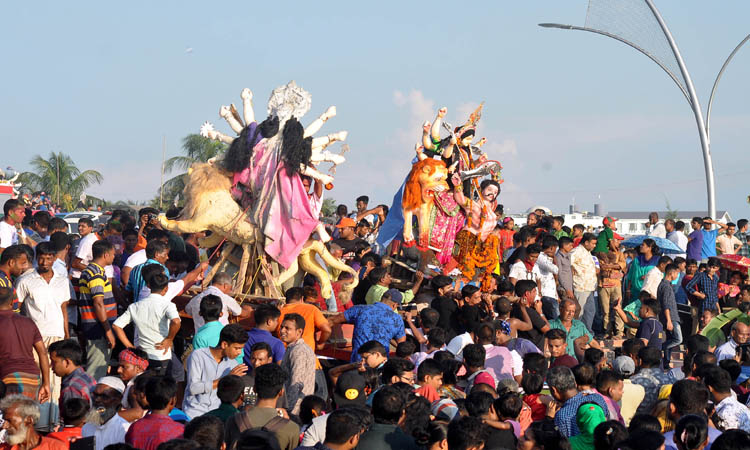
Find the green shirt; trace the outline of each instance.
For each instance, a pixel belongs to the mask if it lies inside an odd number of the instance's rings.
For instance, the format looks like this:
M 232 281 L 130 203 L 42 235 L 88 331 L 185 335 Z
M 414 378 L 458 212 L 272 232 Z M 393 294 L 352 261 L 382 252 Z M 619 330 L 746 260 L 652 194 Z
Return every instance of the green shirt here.
M 239 412 L 239 410 L 231 404 L 226 403 L 222 403 L 218 408 L 208 412 L 206 415 L 214 416 L 218 418 L 223 422 L 225 422 Z
M 597 243 L 595 248 L 593 252 L 596 253 L 596 252 L 609 253 L 609 242 L 614 236 L 613 232 L 610 228 L 606 227 L 599 233 L 597 239 Z
M 559 240 L 562 237 L 569 237 L 568 233 L 567 233 L 562 229 L 558 230 L 553 233 L 553 236 Z
M 566 332 L 566 342 L 567 346 L 566 353 L 571 356 L 575 357 L 575 348 L 574 341 L 582 336 L 588 336 L 589 342 L 593 337 L 581 320 L 572 319 L 570 331 L 567 330 L 559 318 L 549 321 L 550 329 L 560 329 Z
M 376 284 L 375 284 L 367 291 L 365 299 L 366 303 L 370 305 L 380 301 L 384 293 L 391 288 Z M 410 303 L 413 299 L 414 295 L 411 289 L 410 289 L 403 292 L 402 304 Z
M 193 350 L 208 347 L 215 347 L 219 345 L 220 333 L 224 326 L 219 320 L 205 323 L 196 333 L 193 339 Z M 239 364 L 243 364 L 243 355 L 241 354 L 235 359 Z

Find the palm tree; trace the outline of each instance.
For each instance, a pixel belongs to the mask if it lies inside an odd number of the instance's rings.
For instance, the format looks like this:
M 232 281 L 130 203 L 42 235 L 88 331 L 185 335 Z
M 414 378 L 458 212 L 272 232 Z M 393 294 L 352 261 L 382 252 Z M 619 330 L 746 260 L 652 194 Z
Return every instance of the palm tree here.
M 34 171 L 22 173 L 18 180 L 28 187 L 44 191 L 59 205 L 63 205 L 69 210 L 73 208 L 73 201 L 78 198 L 90 185 L 102 183 L 103 177 L 99 172 L 94 170 L 86 170 L 82 172 L 75 164 L 70 156 L 61 152 L 57 153 L 51 152 L 48 158 L 44 159 L 41 155 L 34 156 L 30 162 Z
M 177 156 L 167 159 L 164 164 L 164 170 L 167 174 L 173 171 L 181 171 L 179 175 L 175 176 L 164 182 L 163 189 L 163 198 L 167 203 L 171 203 L 184 189 L 184 176 L 191 165 L 196 162 L 205 162 L 214 157 L 222 153 L 226 150 L 227 146 L 220 142 L 205 138 L 197 134 L 191 134 L 182 139 L 182 147 L 186 156 Z

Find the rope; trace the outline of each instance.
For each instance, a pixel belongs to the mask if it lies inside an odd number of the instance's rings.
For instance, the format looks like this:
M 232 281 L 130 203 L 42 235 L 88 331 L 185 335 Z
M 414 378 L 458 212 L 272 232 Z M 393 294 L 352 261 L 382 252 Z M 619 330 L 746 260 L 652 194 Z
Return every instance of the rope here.
M 252 202 L 238 217 L 235 221 L 235 222 L 232 226 L 229 231 L 231 232 L 237 226 L 239 222 L 246 214 L 252 205 Z M 209 256 L 208 260 L 210 261 L 216 254 L 222 246 L 227 239 L 226 235 L 222 240 L 217 246 L 213 253 Z

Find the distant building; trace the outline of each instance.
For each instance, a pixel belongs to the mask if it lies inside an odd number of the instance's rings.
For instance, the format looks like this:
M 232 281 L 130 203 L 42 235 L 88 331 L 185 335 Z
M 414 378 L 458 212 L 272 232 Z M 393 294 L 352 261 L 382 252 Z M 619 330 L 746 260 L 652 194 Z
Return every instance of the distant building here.
M 617 229 L 618 233 L 626 235 L 641 235 L 646 233 L 648 217 L 652 211 L 611 211 L 608 215 L 617 219 Z M 690 223 L 693 217 L 706 217 L 706 211 L 676 211 L 677 215 L 676 221 L 681 221 L 685 222 L 685 232 L 691 232 Z M 717 211 L 717 221 L 724 223 L 733 221 L 727 211 L 720 211 Z M 666 211 L 656 211 L 662 223 L 670 213 Z
M 622 235 L 627 236 L 640 235 L 645 234 L 647 227 L 648 216 L 653 211 L 611 211 L 606 215 L 616 219 L 617 232 Z M 587 212 L 573 212 L 566 214 L 559 214 L 553 213 L 550 215 L 562 215 L 564 218 L 564 225 L 570 227 L 576 224 L 580 224 L 584 226 L 587 231 L 599 231 L 602 227 L 603 216 L 591 214 Z M 690 222 L 693 217 L 705 217 L 706 211 L 677 211 L 677 216 L 676 221 L 682 220 L 686 224 L 685 232 L 690 233 Z M 508 215 L 513 218 L 516 227 L 521 227 L 525 225 L 527 220 L 527 214 L 514 214 Z M 717 211 L 718 222 L 728 223 L 732 221 L 731 217 L 727 211 Z M 664 211 L 656 211 L 659 215 L 660 221 L 663 222 L 670 212 Z

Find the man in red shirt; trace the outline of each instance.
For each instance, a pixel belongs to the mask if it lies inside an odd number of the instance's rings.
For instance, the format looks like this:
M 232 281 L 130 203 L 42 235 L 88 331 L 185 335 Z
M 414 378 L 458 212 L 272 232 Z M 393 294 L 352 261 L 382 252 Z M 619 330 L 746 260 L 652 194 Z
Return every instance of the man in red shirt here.
M 8 394 L 23 394 L 42 403 L 50 399 L 49 358 L 41 335 L 35 323 L 30 319 L 13 312 L 14 291 L 10 288 L 0 287 L 0 362 L 0 378 L 6 385 Z M 39 364 L 34 361 L 33 350 L 37 353 Z M 41 371 L 42 384 L 39 388 L 40 369 Z
M 125 437 L 125 442 L 133 447 L 144 450 L 156 450 L 161 443 L 183 436 L 184 426 L 170 418 L 169 414 L 176 404 L 176 394 L 177 386 L 175 381 L 171 378 L 155 376 L 148 381 L 145 390 L 146 399 L 151 410 L 144 418 L 133 423 L 128 430 Z

